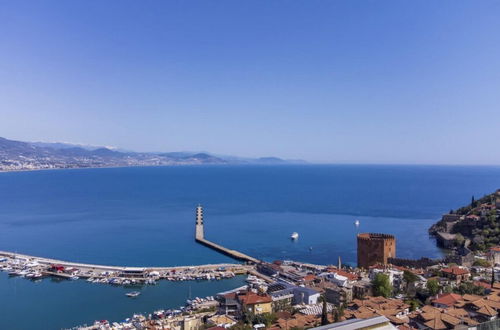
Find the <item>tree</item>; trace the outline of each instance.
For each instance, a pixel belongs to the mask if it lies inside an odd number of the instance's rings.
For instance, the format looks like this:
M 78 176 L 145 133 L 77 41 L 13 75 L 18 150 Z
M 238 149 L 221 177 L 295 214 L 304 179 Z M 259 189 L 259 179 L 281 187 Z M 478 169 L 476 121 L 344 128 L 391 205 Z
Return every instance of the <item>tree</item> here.
M 454 291 L 462 295 L 466 294 L 483 295 L 485 290 L 484 287 L 476 285 L 472 282 L 462 282 Z
M 418 300 L 414 299 L 410 299 L 412 300 L 408 300 L 404 302 L 410 305 L 410 311 L 412 312 L 419 308 L 421 304 Z
M 415 293 L 415 288 L 413 284 L 414 282 L 418 281 L 418 276 L 415 274 L 407 270 L 404 270 L 403 278 L 406 283 L 406 293 L 410 295 L 410 291 L 412 291 L 411 295 L 414 295 Z
M 476 206 L 476 204 L 474 196 L 472 196 L 471 202 L 471 206 L 474 207 Z
M 321 325 L 325 325 L 329 324 L 328 320 L 327 307 L 327 302 L 325 297 L 323 295 L 322 299 L 323 303 L 322 309 L 321 324 Z
M 392 291 L 393 289 L 391 284 L 389 280 L 389 276 L 382 273 L 378 273 L 375 277 L 372 282 L 373 290 L 375 296 L 382 296 L 386 298 L 390 297 L 392 295 Z
M 465 239 L 463 235 L 459 233 L 457 233 L 455 237 L 455 244 L 458 246 L 462 246 L 463 242 L 464 244 Z
M 342 304 L 338 305 L 334 312 L 334 322 L 340 322 L 342 317 L 343 317 L 344 313 L 344 305 L 341 303 Z
M 427 281 L 427 290 L 428 290 L 430 295 L 436 295 L 439 291 L 439 284 L 437 280 L 433 279 Z
M 415 274 L 407 270 L 404 270 L 403 277 L 406 283 L 412 283 L 417 281 L 418 280 L 418 276 Z
M 483 259 L 476 259 L 473 264 L 473 266 L 474 266 L 487 267 L 485 268 L 491 267 L 491 265 L 487 260 Z

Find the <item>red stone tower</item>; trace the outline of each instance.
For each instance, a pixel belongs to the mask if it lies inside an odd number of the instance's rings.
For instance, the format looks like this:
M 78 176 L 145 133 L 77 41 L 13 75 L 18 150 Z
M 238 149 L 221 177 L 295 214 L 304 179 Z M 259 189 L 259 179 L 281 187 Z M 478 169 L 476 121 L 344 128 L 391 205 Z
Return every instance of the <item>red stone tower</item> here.
M 394 235 L 374 233 L 362 233 L 357 235 L 357 255 L 358 267 L 367 268 L 372 265 L 379 263 L 383 264 L 387 264 L 388 258 L 396 258 L 396 240 Z

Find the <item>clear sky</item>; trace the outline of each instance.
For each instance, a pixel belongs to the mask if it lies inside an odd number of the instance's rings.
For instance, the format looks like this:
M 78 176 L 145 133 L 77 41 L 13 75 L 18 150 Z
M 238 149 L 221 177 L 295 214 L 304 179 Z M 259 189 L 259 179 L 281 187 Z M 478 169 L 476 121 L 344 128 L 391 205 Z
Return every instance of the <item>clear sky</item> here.
M 243 156 L 274 156 L 318 162 L 347 163 L 500 164 L 500 1 L 400 1 L 316 1 L 256 1 L 213 0 L 195 1 L 76 1 L 0 1 L 0 137 L 30 141 L 60 141 L 114 146 L 140 151 L 202 151 Z

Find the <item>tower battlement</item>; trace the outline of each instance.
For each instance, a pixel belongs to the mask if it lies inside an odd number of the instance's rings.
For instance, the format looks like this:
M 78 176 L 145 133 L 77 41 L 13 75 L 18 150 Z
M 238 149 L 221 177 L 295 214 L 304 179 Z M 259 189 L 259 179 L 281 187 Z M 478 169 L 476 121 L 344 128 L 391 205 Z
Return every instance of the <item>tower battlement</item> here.
M 395 240 L 395 238 L 393 235 L 380 233 L 362 233 L 357 235 L 359 241 L 360 240 Z
M 357 255 L 358 267 L 368 268 L 368 267 L 378 263 L 387 264 L 389 258 L 396 258 L 396 239 L 393 235 L 378 233 L 361 233 L 357 235 Z

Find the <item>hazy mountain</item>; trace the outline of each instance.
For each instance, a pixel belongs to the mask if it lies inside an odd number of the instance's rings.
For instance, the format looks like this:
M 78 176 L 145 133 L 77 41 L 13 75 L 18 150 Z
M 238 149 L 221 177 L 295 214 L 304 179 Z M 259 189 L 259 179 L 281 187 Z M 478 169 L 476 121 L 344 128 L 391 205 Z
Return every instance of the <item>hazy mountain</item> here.
M 255 159 L 213 155 L 205 152 L 172 152 L 160 153 L 130 152 L 117 149 L 115 150 L 105 147 L 81 145 L 66 143 L 28 142 L 16 141 L 0 138 L 0 171 L 40 169 L 61 168 L 115 167 L 124 166 L 151 166 L 174 165 L 219 164 L 285 164 L 290 162 L 276 157 L 267 157 Z

